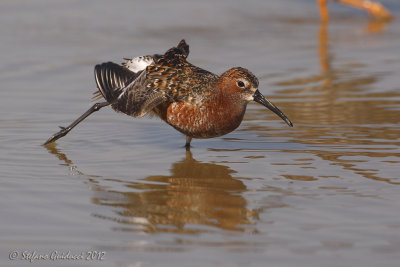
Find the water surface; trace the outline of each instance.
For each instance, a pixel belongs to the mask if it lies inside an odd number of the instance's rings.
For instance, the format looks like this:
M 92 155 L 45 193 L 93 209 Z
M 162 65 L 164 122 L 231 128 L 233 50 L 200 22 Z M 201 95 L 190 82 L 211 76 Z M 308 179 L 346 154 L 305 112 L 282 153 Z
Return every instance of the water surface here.
M 112 5 L 106 1 L 42 1 L 3 1 L 0 5 L 1 62 L 0 69 L 0 112 L 1 224 L 1 266 L 31 266 L 30 261 L 21 259 L 23 252 L 46 254 L 55 251 L 77 253 L 96 251 L 105 252 L 105 260 L 58 260 L 34 260 L 39 265 L 168 266 L 303 266 L 397 266 L 400 261 L 400 153 L 399 22 L 383 23 L 371 21 L 364 13 L 331 3 L 332 19 L 329 24 L 320 24 L 314 1 L 250 1 L 244 7 L 241 1 L 137 2 L 114 1 Z M 206 140 L 193 140 L 191 153 L 184 150 L 184 136 L 156 118 L 134 119 L 103 108 L 55 144 L 46 147 L 40 146 L 61 124 L 65 126 L 87 109 L 94 89 L 93 65 L 105 61 L 119 62 L 125 57 L 163 52 L 183 38 L 190 44 L 190 62 L 219 74 L 234 66 L 247 67 L 260 78 L 260 91 L 283 110 L 296 126 L 291 128 L 276 116 L 257 103 L 250 104 L 243 122 L 239 129 L 223 137 Z M 398 16 L 400 7 L 396 1 L 382 1 Z M 20 256 L 11 262 L 7 256 L 16 250 Z

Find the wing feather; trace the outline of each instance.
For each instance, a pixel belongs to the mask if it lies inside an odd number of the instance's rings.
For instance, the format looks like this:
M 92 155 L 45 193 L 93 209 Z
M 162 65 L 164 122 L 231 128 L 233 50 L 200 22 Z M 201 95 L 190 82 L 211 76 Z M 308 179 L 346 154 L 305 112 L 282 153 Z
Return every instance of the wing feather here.
M 101 96 L 105 99 L 110 103 L 113 103 L 117 98 L 120 93 L 121 89 L 128 85 L 130 83 L 137 78 L 138 74 L 131 71 L 124 67 L 119 65 L 112 62 L 107 62 L 95 66 L 95 70 L 94 71 L 96 83 L 99 90 L 94 93 L 95 97 L 99 97 Z
M 194 67 L 185 61 L 189 53 L 189 47 L 183 39 L 177 46 L 170 49 L 163 55 L 157 55 L 137 57 L 130 59 L 125 58 L 122 66 L 111 62 L 100 64 L 95 67 L 95 75 L 97 86 L 99 89 L 97 96 L 103 96 L 111 105 L 114 110 L 136 117 L 142 117 L 154 108 L 162 103 L 172 102 L 187 96 L 187 94 L 182 94 L 192 86 L 190 77 L 182 72 L 183 67 L 190 69 Z M 176 79 L 181 80 L 181 82 L 176 83 Z
M 113 109 L 131 116 L 137 117 L 141 117 L 146 114 L 156 106 L 166 100 L 164 92 L 152 87 L 148 80 L 146 71 L 143 71 L 137 78 L 122 90 L 116 102 L 112 106 Z

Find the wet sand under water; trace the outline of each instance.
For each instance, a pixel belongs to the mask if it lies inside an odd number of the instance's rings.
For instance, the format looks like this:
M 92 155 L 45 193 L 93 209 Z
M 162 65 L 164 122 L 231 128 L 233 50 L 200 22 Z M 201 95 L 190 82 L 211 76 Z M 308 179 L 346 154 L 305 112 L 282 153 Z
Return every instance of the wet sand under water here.
M 244 9 L 239 1 L 150 3 L 143 1 L 130 4 L 119 0 L 111 6 L 106 2 L 41 1 L 5 1 L 0 6 L 2 64 L 0 68 L 0 112 L 1 223 L 0 266 L 31 266 L 28 253 L 46 255 L 67 253 L 87 256 L 100 251 L 102 258 L 69 260 L 32 259 L 41 265 L 164 266 L 285 266 L 397 266 L 400 261 L 400 103 L 399 70 L 400 21 L 396 20 L 387 24 L 370 21 L 362 12 L 331 4 L 332 18 L 330 24 L 321 24 L 313 1 L 250 2 Z M 183 148 L 185 137 L 156 118 L 133 119 L 106 108 L 95 114 L 55 144 L 44 147 L 40 145 L 61 125 L 67 125 L 91 105 L 91 95 L 94 90 L 93 66 L 104 61 L 120 62 L 121 58 L 163 52 L 184 37 L 190 46 L 189 62 L 219 74 L 234 66 L 247 67 L 260 78 L 260 91 L 279 107 L 293 122 L 295 127 L 291 128 L 261 105 L 250 104 L 240 129 L 223 137 L 205 140 L 193 140 L 190 153 Z M 383 1 L 399 17 L 400 6 L 396 1 Z M 17 259 L 9 260 L 9 254 L 17 251 Z

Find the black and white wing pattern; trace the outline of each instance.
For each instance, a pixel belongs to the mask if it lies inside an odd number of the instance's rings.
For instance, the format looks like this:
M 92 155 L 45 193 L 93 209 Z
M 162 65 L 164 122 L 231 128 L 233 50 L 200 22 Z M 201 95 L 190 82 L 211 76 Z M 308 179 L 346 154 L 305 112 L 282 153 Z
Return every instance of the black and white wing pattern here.
M 140 110 L 141 103 L 141 99 L 140 95 L 142 95 L 145 88 L 142 88 L 146 80 L 146 67 L 154 62 L 153 60 L 153 56 L 141 56 L 130 59 L 125 58 L 122 66 L 112 62 L 103 63 L 95 66 L 95 78 L 97 86 L 99 90 L 95 93 L 95 98 L 100 98 L 102 97 L 108 101 L 112 106 L 114 110 L 133 116 L 138 116 L 138 110 Z
M 120 93 L 122 89 L 137 78 L 138 74 L 131 71 L 124 67 L 112 62 L 107 62 L 95 66 L 94 74 L 98 90 L 94 94 L 94 99 L 98 99 L 102 97 L 110 103 L 114 102 Z
M 163 55 L 144 56 L 127 59 L 120 65 L 110 62 L 100 64 L 95 67 L 95 75 L 97 86 L 99 90 L 98 95 L 104 97 L 111 105 L 114 110 L 135 117 L 141 117 L 161 103 L 170 101 L 173 98 L 171 92 L 174 81 L 180 79 L 179 75 L 182 71 L 182 67 L 187 63 L 185 59 L 188 55 L 189 51 L 189 47 L 183 39 L 177 46 L 170 49 Z

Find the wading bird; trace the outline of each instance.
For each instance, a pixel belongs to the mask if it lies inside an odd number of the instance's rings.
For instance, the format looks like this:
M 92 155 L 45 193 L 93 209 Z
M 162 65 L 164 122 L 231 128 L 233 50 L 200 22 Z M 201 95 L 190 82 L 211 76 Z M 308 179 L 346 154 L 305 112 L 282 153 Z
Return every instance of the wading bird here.
M 293 126 L 292 122 L 274 105 L 262 95 L 258 89 L 258 79 L 247 69 L 239 67 L 231 68 L 220 76 L 195 66 L 186 61 L 189 51 L 189 47 L 183 39 L 177 46 L 170 49 L 163 55 L 158 54 L 127 59 L 121 65 L 110 62 L 100 64 L 95 66 L 94 74 L 98 89 L 95 93 L 95 99 L 103 98 L 107 101 L 95 104 L 71 124 L 50 137 L 44 144 L 48 144 L 64 136 L 78 124 L 95 111 L 109 105 L 116 111 L 135 117 L 141 117 L 147 114 L 154 114 L 186 136 L 186 145 L 189 149 L 192 138 L 210 138 L 224 135 L 236 129 L 240 124 L 244 116 L 247 104 L 251 101 L 255 101 L 263 105 L 272 111 L 285 121 L 289 126 Z

